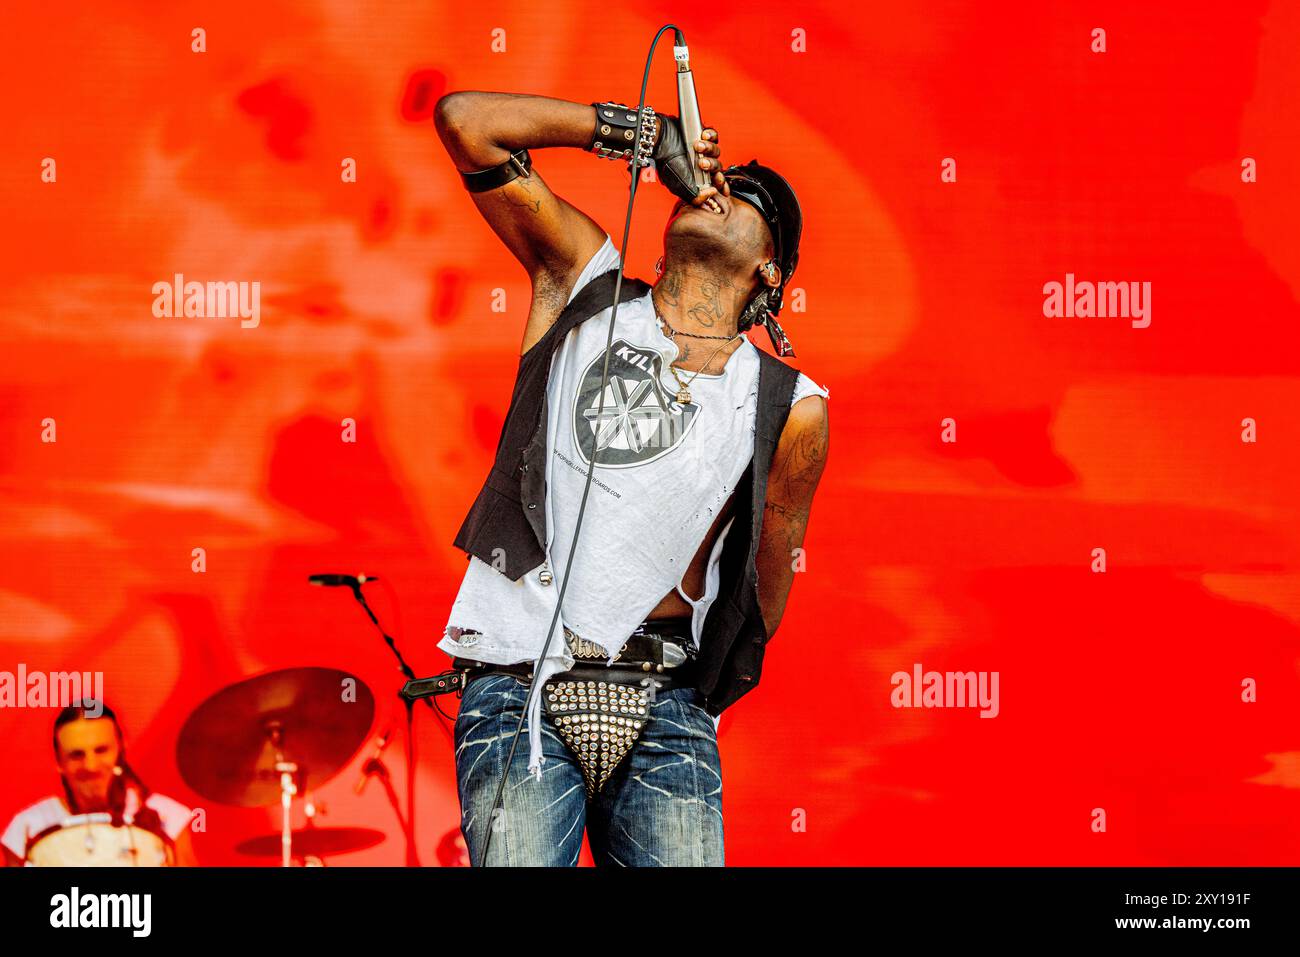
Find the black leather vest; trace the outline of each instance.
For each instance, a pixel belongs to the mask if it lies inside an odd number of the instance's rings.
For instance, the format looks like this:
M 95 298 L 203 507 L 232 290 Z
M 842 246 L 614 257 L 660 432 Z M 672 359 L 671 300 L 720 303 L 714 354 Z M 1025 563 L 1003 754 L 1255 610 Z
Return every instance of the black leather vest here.
M 618 271 L 613 269 L 589 282 L 573 299 L 542 338 L 521 357 L 513 393 L 491 470 L 453 542 L 456 547 L 499 569 L 515 582 L 546 559 L 545 496 L 547 386 L 554 353 L 575 326 L 610 307 Z M 759 348 L 758 402 L 753 457 L 735 490 L 737 508 L 720 557 L 720 587 L 703 624 L 696 685 L 705 697 L 706 711 L 716 716 L 758 684 L 768 636 L 758 602 L 756 561 L 771 461 L 789 412 L 799 372 Z M 645 296 L 651 289 L 644 281 L 624 277 L 618 301 L 623 303 Z M 553 587 L 559 588 L 559 570 L 554 570 Z

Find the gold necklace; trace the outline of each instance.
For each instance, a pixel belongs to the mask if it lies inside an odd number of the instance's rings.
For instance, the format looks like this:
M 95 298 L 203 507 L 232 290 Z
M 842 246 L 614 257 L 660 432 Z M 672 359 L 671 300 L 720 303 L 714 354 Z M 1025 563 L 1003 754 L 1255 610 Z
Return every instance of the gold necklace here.
M 678 382 L 679 388 L 676 394 L 676 402 L 683 404 L 688 404 L 692 401 L 689 389 L 690 383 L 707 367 L 714 356 L 731 341 L 743 335 L 739 332 L 730 337 L 698 335 L 699 338 L 720 339 L 727 340 L 713 352 L 699 370 L 694 373 L 689 380 L 683 381 L 674 366 L 670 363 L 668 368 Z M 656 318 L 672 332 L 668 337 L 676 346 L 675 339 L 677 331 L 656 313 Z

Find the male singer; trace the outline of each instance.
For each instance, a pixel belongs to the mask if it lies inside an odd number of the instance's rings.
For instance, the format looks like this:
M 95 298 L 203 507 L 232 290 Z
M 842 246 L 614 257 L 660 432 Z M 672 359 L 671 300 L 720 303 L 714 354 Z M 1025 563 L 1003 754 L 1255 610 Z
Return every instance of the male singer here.
M 21 866 L 34 839 L 70 817 L 95 812 L 108 812 L 125 822 L 157 833 L 174 847 L 176 866 L 196 865 L 189 827 L 192 811 L 171 798 L 149 790 L 126 762 L 123 734 L 114 712 L 106 706 L 93 707 L 88 702 L 62 709 L 55 719 L 53 733 L 54 755 L 62 782 L 63 795 L 51 796 L 20 811 L 11 821 L 0 839 L 6 866 Z
M 463 831 L 473 864 L 576 865 L 586 829 L 597 866 L 722 865 L 724 858 L 717 715 L 758 683 L 764 647 L 782 619 L 828 448 L 827 390 L 754 345 L 743 333 L 756 323 L 765 325 L 779 354 L 794 354 L 775 318 L 797 259 L 803 218 L 792 188 L 777 172 L 756 162 L 723 169 L 717 131 L 706 127 L 699 142 L 685 142 L 678 118 L 647 109 L 638 135 L 636 107 L 503 93 L 459 92 L 442 97 L 436 109 L 436 129 L 477 209 L 531 278 L 532 294 L 514 393 L 493 467 L 455 541 L 471 558 L 441 642 L 466 680 L 454 733 Z M 675 195 L 654 287 L 624 277 L 602 400 L 601 386 L 618 254 L 604 228 L 548 188 L 529 151 L 549 147 L 579 148 L 638 172 L 648 165 Z M 542 658 L 589 470 L 595 468 L 559 622 L 546 658 Z M 528 742 L 506 761 L 533 671 L 540 686 L 527 716 Z M 503 772 L 508 775 L 501 806 L 493 806 Z M 711 185 L 692 184 L 696 162 Z

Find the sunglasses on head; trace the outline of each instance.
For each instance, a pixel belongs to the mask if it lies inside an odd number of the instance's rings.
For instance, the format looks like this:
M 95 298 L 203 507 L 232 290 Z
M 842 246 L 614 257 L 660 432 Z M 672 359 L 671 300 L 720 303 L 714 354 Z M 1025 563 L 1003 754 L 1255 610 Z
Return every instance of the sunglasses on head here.
M 741 173 L 723 173 L 733 196 L 748 202 L 758 210 L 767 224 L 774 240 L 774 258 L 778 263 L 783 261 L 783 247 L 780 221 L 777 214 L 777 205 L 761 183 Z

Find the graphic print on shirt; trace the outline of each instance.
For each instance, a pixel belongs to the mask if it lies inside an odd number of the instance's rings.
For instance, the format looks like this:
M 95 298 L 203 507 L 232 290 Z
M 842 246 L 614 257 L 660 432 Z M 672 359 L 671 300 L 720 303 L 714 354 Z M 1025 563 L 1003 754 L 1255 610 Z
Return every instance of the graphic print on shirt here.
M 682 406 L 661 384 L 662 356 L 656 351 L 617 339 L 611 344 L 608 378 L 602 410 L 599 392 L 605 353 L 601 351 L 584 370 L 575 397 L 573 423 L 573 441 L 585 463 L 591 464 L 594 451 L 599 450 L 599 467 L 621 468 L 639 466 L 660 458 L 679 446 L 698 417 L 701 408 L 693 402 Z

